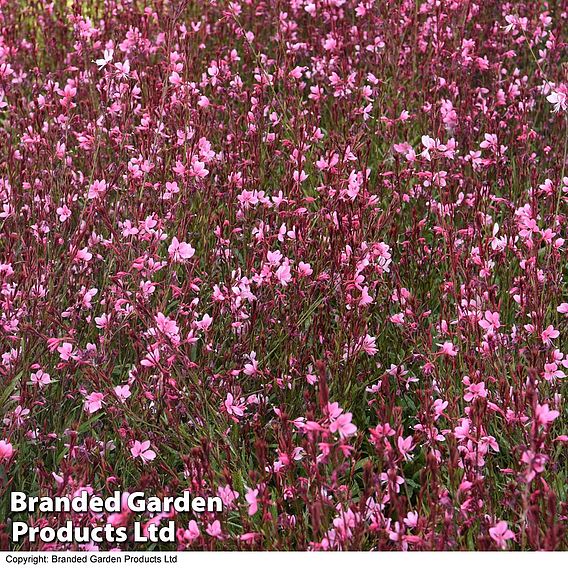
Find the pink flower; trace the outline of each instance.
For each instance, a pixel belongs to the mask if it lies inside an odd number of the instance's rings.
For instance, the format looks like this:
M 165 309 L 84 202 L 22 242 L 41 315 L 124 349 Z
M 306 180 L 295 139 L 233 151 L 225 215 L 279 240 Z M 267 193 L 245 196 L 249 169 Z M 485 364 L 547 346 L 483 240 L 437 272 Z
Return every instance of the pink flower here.
M 175 194 L 179 193 L 179 189 L 178 185 L 176 181 L 172 182 L 166 182 L 165 187 L 166 185 L 166 191 L 163 196 L 166 200 L 171 198 Z
M 100 329 L 104 329 L 108 326 L 109 320 L 109 319 L 106 313 L 103 313 L 100 317 L 96 317 L 94 318 L 96 325 L 96 327 Z
M 415 447 L 413 443 L 413 437 L 411 436 L 404 438 L 400 435 L 397 440 L 397 445 L 399 450 L 405 459 L 405 460 L 409 460 L 411 456 L 410 453 Z
M 448 341 L 447 341 L 442 344 L 438 344 L 439 347 L 441 347 L 439 354 L 441 354 L 446 355 L 450 357 L 454 357 L 456 356 L 458 352 L 458 348 L 456 348 L 452 342 Z
M 546 97 L 548 102 L 554 105 L 553 112 L 558 113 L 560 110 L 565 111 L 568 107 L 568 95 L 560 91 L 554 91 Z
M 419 517 L 418 513 L 413 511 L 409 511 L 407 515 L 403 522 L 406 526 L 410 528 L 414 528 L 416 527 L 418 523 Z
M 93 392 L 87 396 L 84 405 L 85 410 L 90 414 L 91 414 L 102 408 L 102 403 L 104 399 L 104 394 L 97 392 Z
M 208 523 L 206 530 L 207 534 L 215 538 L 221 539 L 222 537 L 222 530 L 221 525 L 219 520 L 216 520 L 212 523 Z
M 118 399 L 123 403 L 131 396 L 130 386 L 128 384 L 124 385 L 120 385 L 114 388 L 114 391 Z
M 514 539 L 514 533 L 508 529 L 508 524 L 504 521 L 498 521 L 495 526 L 489 529 L 489 533 L 491 537 L 501 549 L 505 549 L 507 546 L 506 540 Z
M 160 353 L 159 349 L 150 349 L 140 363 L 144 367 L 152 368 L 157 365 L 160 361 Z
M 568 303 L 564 302 L 565 303 L 561 303 L 557 308 L 557 311 L 562 314 L 567 315 L 568 315 Z
M 156 453 L 150 449 L 150 441 L 146 441 L 142 442 L 136 440 L 133 445 L 131 449 L 131 453 L 134 458 L 140 457 L 144 464 L 155 459 L 156 457 Z
M 558 369 L 558 365 L 555 363 L 546 363 L 544 366 L 544 376 L 546 380 L 551 381 L 557 378 L 565 378 L 566 376 L 562 370 Z
M 328 415 L 331 419 L 335 419 L 341 415 L 342 413 L 342 409 L 337 402 L 332 402 L 334 403 L 328 403 L 327 410 Z
M 412 162 L 416 161 L 416 154 L 414 150 L 411 145 L 407 141 L 402 143 L 394 144 L 393 148 L 397 153 L 403 154 L 407 161 Z
M 541 337 L 542 341 L 544 345 L 549 345 L 551 344 L 551 340 L 554 339 L 558 338 L 560 334 L 558 330 L 557 330 L 551 325 L 550 325 L 542 332 Z
M 183 260 L 187 260 L 193 257 L 195 253 L 195 249 L 189 244 L 185 242 L 181 242 L 174 236 L 171 243 L 168 248 L 168 252 L 170 256 L 174 262 L 180 262 Z
M 204 331 L 208 331 L 211 326 L 213 322 L 213 318 L 206 313 L 202 318 L 202 319 L 195 322 L 196 327 Z
M 183 540 L 190 542 L 200 537 L 200 530 L 195 520 L 191 520 L 188 525 L 188 529 L 182 531 L 181 536 Z
M 258 508 L 258 503 L 257 499 L 259 491 L 258 489 L 253 489 L 255 490 L 249 488 L 246 493 L 245 498 L 248 504 L 249 504 L 248 513 L 249 516 L 253 516 L 257 512 Z
M 537 404 L 535 412 L 535 417 L 537 421 L 540 425 L 546 426 L 554 421 L 559 415 L 559 411 L 550 410 L 548 404 L 541 405 Z
M 485 385 L 484 381 L 479 383 L 475 383 L 468 386 L 466 394 L 464 396 L 464 401 L 469 402 L 478 398 L 487 398 L 487 390 L 485 389 Z
M 431 160 L 430 150 L 434 150 L 436 147 L 437 141 L 433 139 L 426 135 L 421 136 L 421 141 L 425 149 L 421 154 L 423 157 L 429 161 Z
M 484 141 L 481 142 L 480 145 L 481 148 L 486 149 L 490 148 L 492 149 L 496 149 L 498 145 L 498 140 L 496 134 L 486 133 L 484 135 Z
M 369 289 L 368 286 L 364 286 L 361 290 L 361 297 L 359 300 L 359 306 L 365 306 L 370 305 L 373 303 L 373 299 L 371 295 L 368 292 Z
M 498 312 L 492 312 L 488 310 L 484 313 L 484 317 L 479 322 L 479 326 L 490 334 L 492 334 L 501 327 L 500 316 Z
M 72 357 L 73 347 L 71 343 L 65 342 L 60 346 L 56 348 L 59 353 L 60 357 L 63 361 L 67 361 Z
M 276 277 L 279 283 L 283 286 L 287 286 L 292 279 L 289 262 L 288 263 L 287 258 L 282 265 L 276 270 Z
M 103 196 L 107 189 L 106 180 L 95 180 L 90 187 L 88 193 L 88 200 L 96 199 Z
M 179 327 L 175 320 L 167 317 L 159 311 L 155 318 L 156 324 L 158 329 L 164 334 L 170 338 L 174 340 L 179 341 Z
M 346 438 L 351 436 L 357 431 L 357 427 L 351 422 L 352 418 L 352 413 L 345 413 L 339 415 L 336 419 L 332 421 L 329 427 L 330 432 L 334 433 L 335 432 L 339 433 L 341 439 Z
M 461 441 L 468 437 L 470 430 L 471 424 L 469 419 L 462 418 L 459 425 L 455 427 L 454 432 L 456 439 Z
M 398 313 L 390 316 L 389 319 L 390 322 L 396 325 L 401 325 L 404 323 L 405 319 L 404 313 L 400 312 Z
M 195 159 L 190 168 L 190 176 L 192 177 L 203 178 L 207 176 L 209 172 L 205 167 L 205 163 Z
M 310 264 L 309 263 L 299 262 L 298 265 L 298 275 L 301 277 L 307 277 L 313 274 L 313 271 Z
M 61 222 L 65 222 L 71 215 L 71 210 L 70 212 L 69 208 L 65 205 L 62 207 L 57 208 L 56 212 L 58 215 Z
M 33 384 L 38 384 L 41 388 L 51 383 L 51 376 L 40 369 L 33 373 L 32 372 L 30 379 Z
M 244 414 L 245 406 L 242 402 L 238 403 L 236 401 L 231 393 L 227 393 L 226 399 L 224 405 L 229 415 L 233 415 L 241 418 Z
M 260 536 L 260 533 L 252 532 L 248 532 L 239 536 L 239 540 L 246 542 L 251 541 Z
M 365 353 L 371 356 L 375 355 L 378 351 L 376 344 L 376 338 L 367 334 L 366 334 L 362 341 L 361 348 Z
M 252 351 L 248 356 L 250 362 L 245 364 L 243 368 L 244 374 L 248 376 L 254 376 L 259 373 L 258 364 L 256 357 L 256 352 Z
M 123 79 L 127 79 L 129 77 L 130 69 L 130 64 L 128 59 L 125 59 L 124 62 L 116 62 L 115 65 L 118 76 Z
M 541 473 L 545 470 L 545 465 L 548 459 L 546 455 L 540 453 L 536 454 L 532 450 L 527 450 L 522 453 L 521 461 L 529 466 L 528 470 L 526 474 L 526 482 L 529 483 L 535 478 L 537 473 Z
M 13 453 L 13 448 L 12 444 L 11 444 L 5 440 L 0 440 L 0 461 L 6 461 L 8 460 L 12 457 Z
M 217 490 L 218 495 L 221 499 L 225 507 L 230 507 L 233 503 L 239 497 L 239 493 L 232 489 L 230 485 L 227 484 L 223 487 L 219 487 L 218 492 Z
M 92 253 L 89 252 L 88 247 L 85 247 L 77 252 L 74 260 L 77 261 L 82 260 L 86 262 L 90 261 L 92 258 Z

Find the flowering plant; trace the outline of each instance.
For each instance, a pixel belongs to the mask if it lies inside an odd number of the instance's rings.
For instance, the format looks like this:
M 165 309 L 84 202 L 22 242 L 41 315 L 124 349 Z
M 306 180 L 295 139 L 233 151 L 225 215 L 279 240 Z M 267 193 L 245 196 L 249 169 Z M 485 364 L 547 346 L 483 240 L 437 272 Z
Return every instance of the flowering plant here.
M 35 526 L 59 528 L 70 520 L 83 526 L 177 525 L 173 549 L 236 550 L 564 550 L 568 547 L 566 478 L 567 258 L 567 75 L 562 63 L 568 15 L 562 3 L 437 0 L 215 0 L 211 2 L 99 0 L 59 2 L 0 1 L 0 548 L 11 548 L 9 492 L 19 490 L 46 497 L 143 491 L 164 498 L 189 493 L 223 500 L 223 512 L 143 514 L 129 509 L 126 502 L 114 514 L 33 512 L 28 518 Z M 110 549 L 111 544 L 23 542 L 28 549 Z M 127 539 L 120 549 L 141 548 Z

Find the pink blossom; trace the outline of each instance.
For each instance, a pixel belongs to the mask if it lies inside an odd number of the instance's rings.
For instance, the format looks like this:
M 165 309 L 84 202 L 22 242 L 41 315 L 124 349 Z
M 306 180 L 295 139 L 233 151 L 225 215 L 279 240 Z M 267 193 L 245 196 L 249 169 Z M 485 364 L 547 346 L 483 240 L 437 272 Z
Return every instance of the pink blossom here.
M 210 328 L 213 322 L 213 318 L 207 314 L 207 313 L 203 315 L 202 319 L 197 321 L 196 324 L 197 328 L 206 331 Z
M 216 520 L 211 523 L 208 523 L 206 530 L 207 534 L 208 534 L 212 537 L 219 539 L 223 538 L 223 534 L 221 524 L 219 520 Z
M 404 520 L 404 524 L 409 527 L 411 528 L 415 528 L 417 526 L 419 517 L 418 513 L 414 512 L 415 511 L 410 511 Z
M 568 315 L 568 303 L 564 302 L 565 303 L 561 303 L 557 308 L 557 311 L 562 314 L 567 315 Z
M 174 262 L 180 262 L 184 260 L 187 260 L 193 257 L 195 253 L 195 249 L 189 244 L 185 242 L 178 241 L 177 237 L 173 237 L 171 244 L 168 248 L 168 252 L 170 256 Z
M 88 199 L 92 200 L 93 199 L 97 199 L 103 196 L 107 190 L 106 180 L 95 180 L 91 185 L 88 192 Z
M 413 439 L 412 435 L 405 438 L 399 436 L 397 440 L 397 446 L 400 452 L 406 460 L 410 460 L 410 453 L 414 448 Z
M 558 338 L 560 334 L 558 330 L 554 329 L 555 328 L 551 325 L 550 325 L 542 332 L 541 337 L 543 344 L 547 345 L 551 345 L 551 340 L 554 339 Z
M 45 387 L 52 382 L 49 374 L 40 369 L 33 373 L 32 372 L 30 379 L 33 384 L 37 384 L 41 387 Z
M 249 505 L 248 510 L 248 515 L 253 516 L 257 512 L 258 508 L 258 503 L 257 498 L 259 493 L 259 489 L 248 489 L 245 498 Z
M 466 394 L 464 395 L 464 399 L 466 402 L 470 402 L 478 398 L 486 398 L 488 393 L 485 387 L 484 381 L 479 383 L 473 383 L 468 386 Z
M 568 96 L 566 93 L 559 91 L 554 91 L 546 97 L 549 102 L 554 105 L 553 112 L 557 113 L 561 110 L 565 112 L 568 107 Z
M 123 403 L 131 396 L 130 386 L 128 384 L 124 385 L 120 385 L 114 388 L 114 391 L 118 399 Z
M 101 409 L 104 398 L 104 394 L 97 392 L 93 392 L 87 396 L 85 400 L 84 407 L 87 412 L 91 414 Z
M 489 529 L 489 533 L 491 537 L 501 549 L 505 549 L 507 546 L 507 540 L 514 539 L 514 533 L 508 529 L 508 524 L 504 521 L 498 521 L 493 527 Z
M 375 355 L 378 351 L 376 344 L 376 338 L 367 334 L 366 334 L 362 341 L 361 348 L 365 353 L 371 356 Z
M 352 413 L 344 413 L 341 414 L 331 422 L 329 428 L 330 432 L 334 433 L 336 432 L 340 434 L 340 438 L 347 438 L 353 435 L 357 431 L 357 427 L 351 422 L 352 418 Z
M 498 312 L 492 312 L 488 310 L 484 313 L 484 317 L 479 321 L 479 326 L 486 331 L 491 334 L 498 330 L 501 326 L 500 320 L 500 316 Z
M 63 342 L 62 345 L 57 348 L 58 353 L 59 351 L 60 358 L 64 361 L 68 361 L 72 356 L 73 351 L 73 347 L 71 343 L 67 342 Z
M 438 344 L 439 347 L 441 347 L 439 353 L 450 357 L 454 357 L 456 356 L 458 352 L 458 348 L 454 346 L 453 342 L 447 341 L 446 341 L 442 344 Z
M 309 263 L 299 262 L 298 267 L 298 272 L 299 276 L 303 277 L 307 277 L 313 275 L 313 271 L 310 264 Z
M 183 540 L 190 542 L 200 537 L 201 535 L 199 527 L 195 520 L 189 520 L 188 528 L 182 531 L 181 536 Z
M 239 496 L 238 492 L 232 489 L 230 485 L 227 484 L 223 487 L 219 487 L 217 492 L 223 503 L 226 507 L 230 507 L 233 503 L 233 502 L 237 500 Z
M 559 411 L 554 410 L 550 410 L 548 404 L 542 404 L 544 405 L 537 404 L 535 411 L 535 417 L 537 421 L 540 425 L 547 426 L 555 420 L 560 415 Z
M 135 440 L 131 448 L 131 453 L 134 458 L 140 457 L 144 464 L 145 463 L 152 461 L 156 458 L 156 453 L 150 449 L 150 441 L 146 441 L 142 442 Z
M 279 283 L 283 286 L 287 286 L 292 279 L 290 266 L 286 259 L 283 264 L 276 270 L 276 277 Z
M 228 414 L 236 417 L 240 417 L 244 416 L 245 405 L 241 402 L 236 401 L 231 393 L 227 393 L 226 399 L 224 403 L 225 408 Z
M 0 440 L 0 462 L 9 460 L 12 456 L 14 452 L 12 444 L 8 442 L 5 440 Z

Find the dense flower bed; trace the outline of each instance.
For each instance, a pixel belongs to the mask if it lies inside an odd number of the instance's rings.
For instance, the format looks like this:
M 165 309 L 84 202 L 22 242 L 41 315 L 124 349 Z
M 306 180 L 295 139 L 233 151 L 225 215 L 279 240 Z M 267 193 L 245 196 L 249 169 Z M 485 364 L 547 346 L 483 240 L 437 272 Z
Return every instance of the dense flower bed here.
M 159 497 L 190 494 L 222 499 L 224 511 L 199 514 L 151 513 L 32 513 L 19 517 L 38 527 L 85 526 L 177 523 L 175 549 L 403 550 L 567 549 L 567 416 L 566 412 L 567 324 L 567 9 L 564 1 L 503 3 L 499 0 L 215 0 L 199 2 L 158 0 L 0 1 L 0 548 L 106 550 L 112 544 L 11 544 L 10 490 L 47 497 L 141 491 Z M 144 548 L 128 542 L 121 549 Z

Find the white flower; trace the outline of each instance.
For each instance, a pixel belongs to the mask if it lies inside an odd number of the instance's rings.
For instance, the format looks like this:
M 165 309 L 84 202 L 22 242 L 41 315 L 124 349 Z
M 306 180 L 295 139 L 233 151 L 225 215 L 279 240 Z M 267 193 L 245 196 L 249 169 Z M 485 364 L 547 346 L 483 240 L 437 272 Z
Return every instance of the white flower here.
M 559 91 L 554 91 L 546 97 L 549 102 L 554 105 L 553 112 L 557 113 L 561 110 L 566 111 L 568 104 L 568 98 L 567 94 Z
M 95 62 L 99 68 L 99 70 L 102 70 L 108 63 L 112 61 L 114 52 L 111 48 L 110 50 L 105 49 L 104 52 L 103 58 L 97 59 Z

